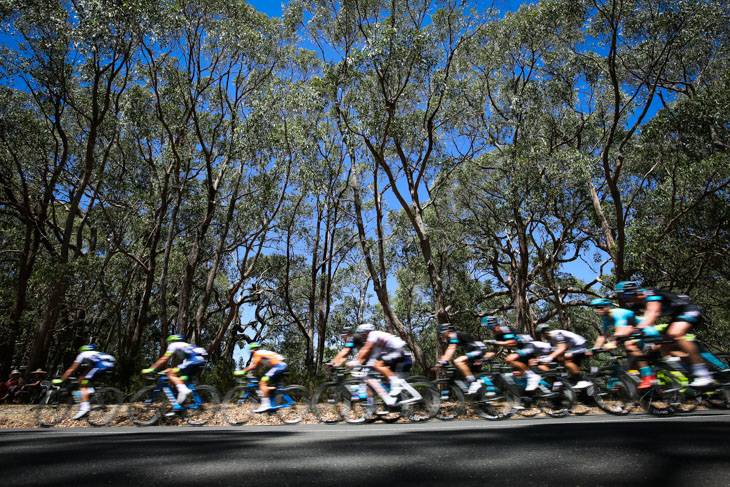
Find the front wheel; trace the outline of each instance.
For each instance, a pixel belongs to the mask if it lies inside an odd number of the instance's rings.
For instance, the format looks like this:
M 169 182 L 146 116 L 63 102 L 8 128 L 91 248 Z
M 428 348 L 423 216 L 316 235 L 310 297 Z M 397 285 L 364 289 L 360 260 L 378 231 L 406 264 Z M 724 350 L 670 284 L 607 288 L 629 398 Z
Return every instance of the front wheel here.
M 277 392 L 277 396 L 275 402 L 276 406 L 287 404 L 287 406 L 277 409 L 277 413 L 281 421 L 287 424 L 295 424 L 301 422 L 308 414 L 310 407 L 310 396 L 309 392 L 305 387 L 297 385 L 290 385 Z
M 456 384 L 445 382 L 436 384 L 440 394 L 440 406 L 436 416 L 438 419 L 446 421 L 453 420 L 464 414 L 466 409 L 465 402 L 465 397 L 461 388 Z
M 45 427 L 55 426 L 66 418 L 74 402 L 71 393 L 66 389 L 56 389 L 50 391 L 41 401 L 36 410 L 36 419 L 39 425 Z
M 312 411 L 319 421 L 328 424 L 333 424 L 343 420 L 337 399 L 338 382 L 326 382 L 318 387 L 312 396 L 311 405 Z
M 220 407 L 220 399 L 219 394 L 214 387 L 206 385 L 198 385 L 183 405 L 185 409 L 185 421 L 189 424 L 195 426 L 202 426 L 215 419 Z
M 521 400 L 519 394 L 500 380 L 494 380 L 490 386 L 480 388 L 475 398 L 475 403 L 476 409 L 480 417 L 490 420 L 501 420 L 509 418 L 516 412 L 522 411 Z
M 421 397 L 418 401 L 406 404 L 406 417 L 411 421 L 415 422 L 426 421 L 433 418 L 438 414 L 440 406 L 440 395 L 435 386 L 426 377 L 413 377 L 406 379 L 408 384 L 416 390 Z
M 367 395 L 372 393 L 363 380 L 355 378 L 346 380 L 340 383 L 335 394 L 335 400 L 342 419 L 348 423 L 353 424 L 360 424 L 365 422 L 367 418 L 367 409 L 368 401 L 374 400 Z
M 594 385 L 588 388 L 588 392 L 592 397 L 598 407 L 603 411 L 612 415 L 626 415 L 636 408 L 638 394 L 635 383 L 628 377 L 620 377 L 613 368 L 600 369 L 589 378 Z
M 575 401 L 575 395 L 572 389 L 563 384 L 561 385 L 553 385 L 552 388 L 558 390 L 551 390 L 539 393 L 536 398 L 536 405 L 544 413 L 552 417 L 564 417 L 573 410 Z
M 670 375 L 662 374 L 657 374 L 657 384 L 646 390 L 641 390 L 639 401 L 642 407 L 648 412 L 656 416 L 668 416 L 676 413 L 682 401 L 682 386 L 673 379 Z
M 259 407 L 259 400 L 255 392 L 244 386 L 236 386 L 227 392 L 222 402 L 222 410 L 225 421 L 234 426 L 240 426 L 250 421 L 254 414 L 253 411 Z
M 150 385 L 139 390 L 130 400 L 128 407 L 128 415 L 131 422 L 138 426 L 149 426 L 156 423 L 165 412 L 169 406 L 166 395 L 154 385 Z
M 112 422 L 116 417 L 122 402 L 123 396 L 120 390 L 112 387 L 100 387 L 95 390 L 90 400 L 90 410 L 87 416 L 87 422 L 93 426 L 105 426 Z

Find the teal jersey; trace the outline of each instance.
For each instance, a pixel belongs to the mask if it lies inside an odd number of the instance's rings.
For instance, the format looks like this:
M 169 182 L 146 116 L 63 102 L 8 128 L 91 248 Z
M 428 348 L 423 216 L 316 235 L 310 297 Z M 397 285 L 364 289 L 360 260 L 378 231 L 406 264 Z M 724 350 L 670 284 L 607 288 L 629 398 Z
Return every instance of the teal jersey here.
M 614 327 L 636 326 L 636 317 L 634 312 L 630 310 L 621 308 L 612 308 L 608 316 L 603 317 L 603 332 L 609 332 Z

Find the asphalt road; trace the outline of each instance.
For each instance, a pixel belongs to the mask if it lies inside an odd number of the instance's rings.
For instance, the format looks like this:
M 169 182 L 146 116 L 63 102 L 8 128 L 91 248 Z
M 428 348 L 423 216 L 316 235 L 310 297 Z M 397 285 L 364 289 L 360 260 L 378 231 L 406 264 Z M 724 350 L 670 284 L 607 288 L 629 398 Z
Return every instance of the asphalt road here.
M 611 485 L 714 486 L 730 485 L 730 413 L 700 413 L 666 419 L 637 414 L 624 418 L 605 416 L 570 417 L 561 419 L 516 419 L 500 422 L 476 421 L 441 422 L 435 421 L 422 424 L 312 425 L 244 427 L 166 427 L 134 428 L 0 430 L 0 478 L 6 486 L 45 485 L 278 485 L 378 485 L 382 486 L 467 485 L 498 485 L 507 487 L 524 485 L 591 486 Z

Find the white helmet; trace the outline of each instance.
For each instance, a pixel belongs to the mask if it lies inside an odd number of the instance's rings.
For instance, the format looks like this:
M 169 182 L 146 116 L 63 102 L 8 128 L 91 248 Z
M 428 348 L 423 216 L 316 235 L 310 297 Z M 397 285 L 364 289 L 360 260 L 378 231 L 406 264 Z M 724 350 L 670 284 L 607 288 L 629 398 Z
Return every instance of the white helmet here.
M 366 335 L 371 332 L 375 330 L 375 326 L 373 324 L 369 323 L 364 323 L 359 325 L 356 329 L 356 333 L 359 335 Z

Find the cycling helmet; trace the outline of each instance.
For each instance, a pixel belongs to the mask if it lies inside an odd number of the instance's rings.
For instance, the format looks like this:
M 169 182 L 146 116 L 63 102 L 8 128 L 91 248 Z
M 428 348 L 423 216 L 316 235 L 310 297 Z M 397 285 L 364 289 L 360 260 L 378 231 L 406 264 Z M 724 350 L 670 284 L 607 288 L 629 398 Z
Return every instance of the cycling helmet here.
M 91 351 L 95 351 L 96 349 L 96 348 L 94 344 L 86 344 L 88 345 L 84 345 L 79 348 L 79 352 Z
M 481 325 L 489 329 L 493 328 L 498 325 L 498 321 L 496 317 L 490 316 L 486 316 L 481 319 Z
M 545 333 L 550 329 L 550 325 L 545 323 L 537 325 L 535 329 L 536 333 L 540 334 Z
M 369 333 L 370 332 L 375 330 L 375 328 L 373 324 L 369 323 L 364 323 L 359 325 L 356 329 L 356 333 L 359 335 L 364 335 Z
M 437 329 L 437 333 L 440 334 L 449 332 L 454 330 L 454 326 L 450 323 L 443 323 L 438 325 Z
M 604 298 L 596 298 L 591 301 L 589 305 L 593 307 L 609 307 L 613 304 L 611 300 Z
M 628 297 L 633 295 L 637 290 L 637 286 L 636 282 L 632 281 L 623 281 L 616 284 L 616 288 L 615 289 L 619 297 Z
M 261 347 L 261 343 L 259 342 L 254 341 L 254 342 L 249 343 L 246 348 L 250 351 L 251 350 L 257 349 Z
M 172 334 L 166 338 L 166 342 L 170 343 L 172 342 L 183 341 L 184 339 L 183 335 L 179 334 Z

